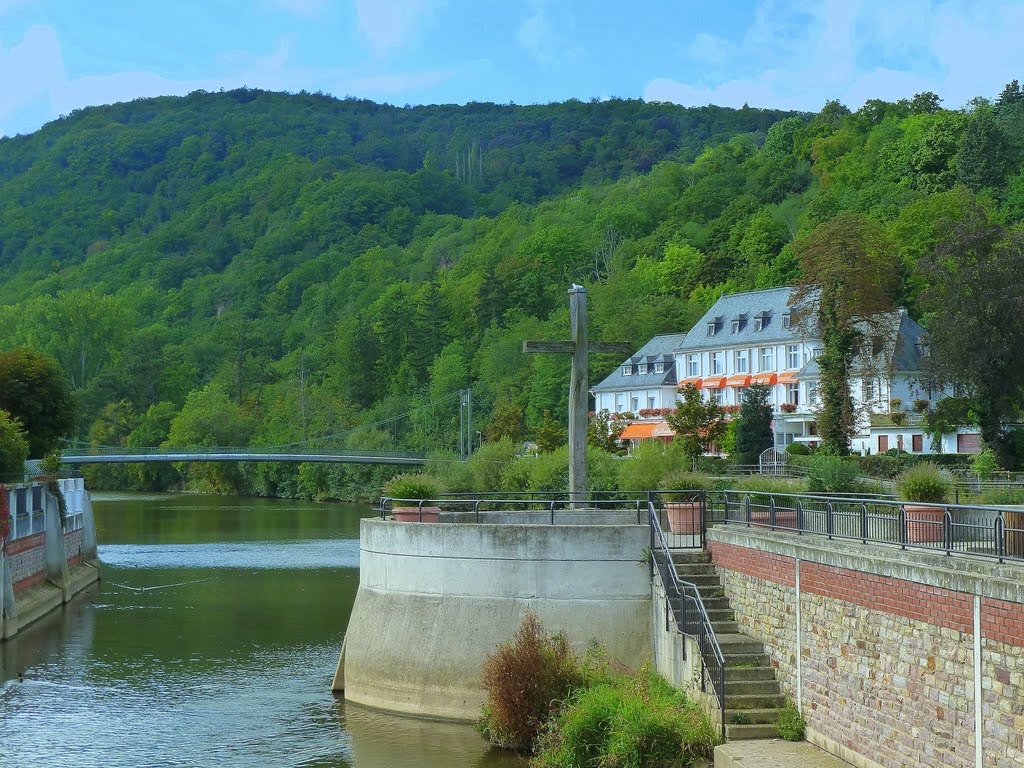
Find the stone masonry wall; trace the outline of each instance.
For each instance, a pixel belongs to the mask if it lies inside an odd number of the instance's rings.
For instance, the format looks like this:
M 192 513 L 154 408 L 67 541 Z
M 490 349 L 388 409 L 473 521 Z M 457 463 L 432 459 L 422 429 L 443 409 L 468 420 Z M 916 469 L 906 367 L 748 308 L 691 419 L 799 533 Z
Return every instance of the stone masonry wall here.
M 1024 568 L 971 561 L 966 564 L 934 556 L 912 556 L 897 549 L 824 541 L 819 537 L 801 537 L 718 528 L 711 533 L 709 547 L 742 630 L 765 642 L 786 694 L 795 699 L 799 690 L 803 713 L 812 732 L 823 734 L 822 745 L 858 765 L 879 765 L 887 768 L 976 766 L 974 630 L 976 594 L 980 609 L 983 754 L 980 765 L 1007 768 L 1024 766 Z M 799 603 L 801 635 L 799 674 L 796 623 Z
M 81 560 L 81 550 L 83 543 L 83 530 L 79 529 L 65 534 L 65 550 L 67 555 L 69 567 L 78 564 Z
M 14 591 L 17 592 L 45 581 L 46 573 L 45 540 L 45 533 L 39 533 L 34 535 L 8 542 L 6 546 L 6 551 L 10 567 Z

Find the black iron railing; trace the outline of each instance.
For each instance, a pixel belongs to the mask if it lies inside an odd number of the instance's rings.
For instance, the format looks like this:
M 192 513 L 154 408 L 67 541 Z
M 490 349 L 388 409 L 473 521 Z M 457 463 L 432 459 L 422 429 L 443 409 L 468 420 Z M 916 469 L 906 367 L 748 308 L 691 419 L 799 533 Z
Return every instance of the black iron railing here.
M 693 638 L 697 645 L 701 656 L 700 687 L 702 692 L 707 692 L 709 683 L 720 708 L 722 739 L 726 735 L 725 680 L 725 665 L 724 656 L 702 600 L 697 586 L 680 578 L 672 558 L 672 548 L 660 523 L 661 513 L 653 501 L 648 504 L 651 537 L 651 576 L 653 580 L 655 570 L 660 576 L 665 594 L 665 620 L 666 631 L 671 631 L 670 614 L 678 631 Z M 699 491 L 693 493 L 702 497 L 706 495 Z
M 1024 508 L 1008 508 L 982 505 L 914 503 L 885 498 L 845 497 L 736 491 L 722 492 L 725 523 L 795 533 L 799 535 L 821 535 L 833 539 L 897 545 L 904 549 L 929 550 L 947 555 L 966 554 L 995 559 L 999 562 L 1024 561 Z

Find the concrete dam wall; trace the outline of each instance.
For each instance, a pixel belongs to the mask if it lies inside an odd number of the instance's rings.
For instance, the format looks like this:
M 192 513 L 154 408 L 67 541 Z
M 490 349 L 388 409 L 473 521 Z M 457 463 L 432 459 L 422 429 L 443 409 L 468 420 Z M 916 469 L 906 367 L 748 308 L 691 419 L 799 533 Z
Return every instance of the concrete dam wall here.
M 650 614 L 651 586 L 645 552 L 649 544 L 649 528 L 624 515 L 616 525 L 607 515 L 593 516 L 603 524 L 587 524 L 583 515 L 564 516 L 568 524 L 553 524 L 541 517 L 534 523 L 490 513 L 485 524 L 454 522 L 456 516 L 442 516 L 442 523 L 407 523 L 376 519 L 362 519 L 360 534 L 360 581 L 333 687 L 355 703 L 398 713 L 449 720 L 470 721 L 478 719 L 486 696 L 481 684 L 482 665 L 498 644 L 511 639 L 528 609 L 536 613 L 548 631 L 564 630 L 572 643 L 581 650 L 593 639 L 604 645 L 610 657 L 636 668 L 651 656 Z

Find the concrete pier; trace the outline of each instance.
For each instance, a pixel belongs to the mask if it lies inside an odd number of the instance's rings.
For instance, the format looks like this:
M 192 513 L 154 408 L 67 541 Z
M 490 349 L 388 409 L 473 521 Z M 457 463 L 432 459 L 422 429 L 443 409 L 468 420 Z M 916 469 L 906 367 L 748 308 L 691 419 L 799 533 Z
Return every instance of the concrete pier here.
M 638 667 L 651 656 L 649 566 L 645 559 L 650 529 L 624 514 L 615 523 L 606 515 L 593 516 L 603 524 L 587 524 L 585 515 L 576 512 L 570 525 L 523 521 L 522 516 L 490 514 L 487 523 L 405 523 L 376 519 L 362 519 L 360 535 L 360 582 L 334 684 L 350 701 L 387 711 L 446 720 L 476 721 L 486 696 L 481 684 L 483 664 L 499 643 L 511 640 L 527 610 L 537 614 L 548 631 L 563 630 L 580 651 L 595 640 L 604 646 L 609 657 L 631 667 Z

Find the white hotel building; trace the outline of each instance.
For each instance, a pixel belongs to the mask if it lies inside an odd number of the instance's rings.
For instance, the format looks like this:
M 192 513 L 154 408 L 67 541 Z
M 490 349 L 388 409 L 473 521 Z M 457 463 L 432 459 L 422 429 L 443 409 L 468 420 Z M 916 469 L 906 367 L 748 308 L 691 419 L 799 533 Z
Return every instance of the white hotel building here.
M 774 416 L 773 426 L 776 448 L 795 442 L 818 443 L 816 431 L 819 373 L 815 359 L 821 350 L 820 339 L 794 322 L 789 305 L 791 288 L 778 288 L 722 296 L 688 333 L 657 336 L 593 389 L 596 410 L 633 415 L 622 439 L 637 440 L 653 438 L 671 439 L 672 433 L 657 410 L 673 407 L 679 388 L 692 383 L 708 398 L 738 412 L 746 388 L 753 384 L 769 385 Z M 901 309 L 893 314 L 891 339 L 869 338 L 854 364 L 851 386 L 859 419 L 853 450 L 878 454 L 893 447 L 916 453 L 932 453 L 930 440 L 924 433 L 922 411 L 945 393 L 930 391 L 917 383 L 923 349 L 923 329 Z M 976 431 L 943 437 L 942 452 L 976 452 Z

